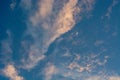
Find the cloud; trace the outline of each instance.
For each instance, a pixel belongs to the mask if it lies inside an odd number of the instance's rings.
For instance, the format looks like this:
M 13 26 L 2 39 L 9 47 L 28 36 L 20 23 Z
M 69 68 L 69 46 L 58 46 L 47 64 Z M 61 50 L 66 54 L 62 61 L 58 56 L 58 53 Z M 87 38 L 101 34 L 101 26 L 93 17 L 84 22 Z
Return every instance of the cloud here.
M 106 75 L 108 74 L 103 71 L 102 70 L 97 73 L 94 74 L 94 71 L 93 73 L 91 72 L 78 72 L 75 70 L 68 70 L 64 68 L 59 69 L 61 68 L 57 68 L 58 72 L 57 73 L 58 75 L 63 77 L 63 80 L 73 79 L 74 80 L 111 80 L 112 78 L 110 77 L 114 77 L 113 80 L 116 79 L 114 80 L 118 79 L 119 80 L 119 78 L 113 75 L 114 76 Z M 54 79 L 54 77 L 50 78 L 54 80 L 55 79 L 59 80 L 60 78 L 56 76 Z
M 8 64 L 4 70 L 3 68 L 3 73 L 5 76 L 10 78 L 10 80 L 23 80 L 23 77 L 19 76 L 17 71 L 13 65 L 9 64 L 9 66 Z
M 1 49 L 0 54 L 0 56 L 2 56 L 0 59 L 0 61 L 4 64 L 8 62 L 10 62 L 11 58 L 11 56 L 12 52 L 13 52 L 11 48 L 12 46 L 12 33 L 8 30 L 6 31 L 7 37 L 7 38 L 2 40 L 0 43 L 1 47 L 0 51 Z
M 60 9 L 58 16 L 57 14 L 57 19 L 56 17 L 54 24 L 53 22 L 53 27 L 51 28 L 52 30 L 51 31 L 53 32 L 48 42 L 47 41 L 47 45 L 51 43 L 57 38 L 61 35 L 67 32 L 73 28 L 76 22 L 75 22 L 74 18 L 75 16 L 73 15 L 78 14 L 76 13 L 80 11 L 81 10 L 77 7 L 76 7 L 78 0 L 69 0 L 63 7 L 61 11 Z
M 10 31 L 8 29 L 6 32 L 8 36 L 7 38 L 1 41 L 2 51 L 2 53 L 6 54 L 7 53 L 12 53 L 11 47 L 12 43 L 12 35 Z
M 86 8 L 83 8 L 84 10 L 88 12 L 92 10 L 96 1 L 97 0 L 81 0 L 81 2 L 80 6 L 84 6 Z
M 96 70 L 96 68 L 103 66 L 107 63 L 108 59 L 108 56 L 104 56 L 104 58 L 102 59 L 98 58 L 102 55 L 96 54 L 88 54 L 90 55 L 86 56 L 85 55 L 80 57 L 80 56 L 77 55 L 72 62 L 69 63 L 67 67 L 68 69 L 77 71 L 78 72 L 94 72 L 92 71 Z
M 111 0 L 113 1 L 111 5 L 109 6 L 106 14 L 104 15 L 107 16 L 109 19 L 110 17 L 110 16 L 114 7 L 119 3 L 118 0 Z
M 27 24 L 28 28 L 26 32 L 27 32 L 28 36 L 29 34 L 33 37 L 34 41 L 34 44 L 32 45 L 30 45 L 30 49 L 28 53 L 29 53 L 29 57 L 26 63 L 28 63 L 25 65 L 34 65 L 33 67 L 41 60 L 40 57 L 41 56 L 45 54 L 46 53 L 49 46 L 53 41 L 61 35 L 67 32 L 73 28 L 75 24 L 74 15 L 78 13 L 78 7 L 76 7 L 78 1 L 76 0 L 68 0 L 68 2 L 64 4 L 63 2 L 64 5 L 62 9 L 58 11 L 58 14 L 57 14 L 55 19 L 51 20 L 51 19 L 52 18 L 48 19 L 49 16 L 53 17 L 54 16 L 49 14 L 54 14 L 54 11 L 52 11 L 53 4 L 53 0 L 41 0 L 39 3 L 38 1 L 39 5 L 38 10 L 34 12 L 36 13 L 31 16 L 30 16 Z M 58 6 L 53 6 L 56 7 L 60 7 Z M 55 22 L 50 22 L 53 21 Z M 32 56 L 31 54 L 32 52 Z
M 41 0 L 39 4 L 40 7 L 38 11 L 38 14 L 35 15 L 37 15 L 44 19 L 45 18 L 50 14 L 51 14 L 54 0 Z
M 98 40 L 96 41 L 95 41 L 94 45 L 97 46 L 101 45 L 105 42 L 102 40 Z
M 87 80 L 104 80 L 106 79 L 104 77 L 98 76 L 92 76 L 86 79 Z M 104 79 L 103 79 L 103 78 L 104 78 Z
M 75 10 L 79 10 L 76 6 L 76 5 L 78 1 L 76 0 L 69 0 L 69 2 L 68 3 L 64 5 L 63 9 L 59 12 L 57 19 L 55 21 L 55 27 L 54 25 L 56 32 L 57 34 L 58 32 L 58 35 L 64 34 L 64 33 L 69 31 L 69 29 L 70 31 L 73 26 L 74 28 L 75 22 L 74 18 L 75 12 L 79 12 Z M 57 26 L 57 27 L 56 28 L 56 26 Z
M 41 0 L 36 2 L 38 6 L 36 10 L 36 8 L 33 10 L 29 10 L 32 11 L 28 14 L 29 16 L 27 22 L 26 21 L 27 28 L 26 32 L 24 36 L 30 35 L 33 39 L 33 44 L 30 44 L 28 50 L 26 50 L 28 54 L 28 57 L 26 61 L 24 56 L 23 62 L 24 66 L 22 67 L 27 68 L 29 67 L 24 67 L 30 65 L 29 69 L 33 68 L 40 60 L 44 60 L 46 57 L 45 53 L 47 52 L 48 48 L 52 42 L 53 42 L 62 35 L 71 30 L 75 25 L 77 21 L 76 19 L 80 16 L 77 16 L 82 13 L 80 12 L 85 12 L 86 10 L 88 13 L 88 11 L 85 7 L 85 11 L 84 9 L 84 5 L 85 6 L 88 8 L 90 8 L 89 11 L 91 10 L 94 2 L 94 0 L 85 0 L 87 1 L 81 0 L 83 1 L 75 0 L 58 1 L 50 0 Z M 44 56 L 44 58 L 39 58 L 42 56 Z M 31 4 L 30 4 L 30 5 L 34 6 Z
M 44 70 L 45 80 L 51 80 L 52 76 L 57 73 L 57 69 L 56 69 L 55 65 L 49 63 L 47 66 L 47 68 L 46 66 Z
M 40 21 L 44 20 L 49 16 L 51 15 L 53 7 L 54 0 L 40 0 L 38 3 L 38 9 L 33 16 L 30 17 L 31 22 L 33 26 L 38 26 L 40 22 Z
M 32 55 L 30 52 L 29 59 L 25 60 L 27 59 L 22 59 L 22 61 L 23 65 L 21 67 L 25 69 L 30 69 L 34 67 L 38 62 L 44 59 L 45 59 L 45 55 L 42 55 L 38 56 Z
M 103 75 L 99 76 L 101 75 L 97 75 L 95 76 L 91 76 L 88 78 L 84 80 L 120 80 L 120 77 L 116 76 L 111 76 Z
M 57 74 L 61 74 L 59 75 L 64 76 L 64 80 L 70 79 L 77 80 L 120 80 L 120 76 L 117 76 L 113 74 L 111 75 L 107 75 L 109 74 L 104 71 L 103 70 L 99 71 L 97 72 L 99 73 L 95 73 L 95 74 L 91 72 L 87 73 L 89 72 L 77 72 L 73 70 L 67 70 L 67 71 L 64 69 L 58 69 L 58 71 L 59 73 Z M 54 78 L 57 79 L 59 80 L 59 76 L 58 78 Z M 53 77 L 52 79 L 54 79 Z

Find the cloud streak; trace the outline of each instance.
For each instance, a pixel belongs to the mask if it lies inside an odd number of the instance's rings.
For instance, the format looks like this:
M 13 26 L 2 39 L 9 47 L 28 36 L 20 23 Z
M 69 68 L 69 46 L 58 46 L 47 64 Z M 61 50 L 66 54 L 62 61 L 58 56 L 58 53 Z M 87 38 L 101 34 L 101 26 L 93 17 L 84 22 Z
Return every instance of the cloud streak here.
M 11 46 L 12 48 L 12 41 L 13 41 L 12 37 L 12 33 L 8 30 L 6 31 L 7 37 L 8 38 L 1 40 L 3 41 L 0 41 L 1 48 L 0 51 L 1 49 L 0 54 L 1 58 L 0 56 L 0 62 L 3 64 L 5 64 L 11 61 L 11 56 L 13 52 Z
M 58 16 L 57 14 L 57 18 L 56 18 L 54 23 L 53 24 L 52 28 L 51 29 L 52 34 L 49 40 L 45 42 L 47 42 L 47 46 L 48 45 L 51 43 L 57 38 L 61 35 L 67 32 L 73 28 L 76 22 L 75 22 L 74 18 L 75 16 L 74 15 L 78 13 L 76 12 L 80 12 L 80 9 L 77 7 L 76 7 L 78 0 L 69 0 L 63 7 L 61 11 L 60 9 Z M 47 35 L 49 35 L 48 33 Z
M 110 17 L 110 16 L 114 7 L 119 3 L 118 0 L 111 0 L 113 1 L 111 5 L 109 6 L 106 14 L 104 15 L 107 16 L 109 19 Z

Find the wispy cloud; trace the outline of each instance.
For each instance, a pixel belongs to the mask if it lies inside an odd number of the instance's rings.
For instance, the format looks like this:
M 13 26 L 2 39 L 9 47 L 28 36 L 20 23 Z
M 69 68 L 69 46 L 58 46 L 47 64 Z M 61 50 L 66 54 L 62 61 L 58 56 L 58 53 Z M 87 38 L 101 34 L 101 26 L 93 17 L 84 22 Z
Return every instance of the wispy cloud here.
M 64 68 L 57 68 L 58 71 L 57 71 L 56 75 L 58 74 L 59 75 L 63 77 L 63 80 L 71 79 L 76 80 L 120 80 L 120 76 L 119 75 L 117 76 L 114 74 L 110 74 L 110 76 L 108 72 L 107 74 L 104 70 L 98 71 L 99 72 L 94 74 L 94 71 L 93 73 L 91 72 L 78 72 L 75 70 L 68 70 Z M 59 80 L 60 78 L 56 76 L 56 77 L 55 78 L 53 77 L 50 79 L 58 79 Z
M 66 67 L 71 70 L 76 70 L 78 72 L 94 72 L 94 70 L 98 67 L 106 65 L 104 64 L 107 63 L 108 59 L 108 56 L 105 56 L 103 60 L 102 60 L 98 58 L 100 55 L 90 54 L 89 57 L 82 56 L 82 58 L 81 58 L 77 56 L 75 58 L 73 61 L 74 62 L 72 62 Z M 78 61 L 82 61 L 82 63 L 81 63 Z
M 120 76 L 117 76 L 113 74 L 111 75 L 107 75 L 110 74 L 103 71 L 102 70 L 95 74 L 90 72 L 89 73 L 87 72 L 77 72 L 74 70 L 69 70 L 61 68 L 60 70 L 60 68 L 58 69 L 57 67 L 58 71 L 56 75 L 58 74 L 59 75 L 63 77 L 63 80 L 71 79 L 76 80 L 120 80 Z M 53 77 L 50 79 L 55 79 L 59 80 L 60 78 L 56 76 L 55 78 Z
M 34 44 L 32 45 L 31 45 L 29 53 L 29 57 L 28 61 L 29 63 L 27 64 L 32 65 L 30 64 L 36 65 L 39 60 L 40 56 L 44 55 L 45 52 L 47 52 L 47 49 L 52 42 L 61 35 L 67 32 L 73 28 L 75 24 L 74 15 L 78 13 L 79 8 L 76 6 L 78 1 L 76 0 L 68 0 L 68 2 L 64 4 L 63 8 L 60 10 L 59 10 L 58 14 L 57 14 L 55 19 L 51 20 L 54 21 L 55 22 L 51 22 L 50 18 L 51 19 L 52 19 L 53 15 L 49 15 L 52 14 L 54 14 L 54 11 L 52 11 L 53 4 L 53 0 L 47 0 L 45 1 L 41 0 L 39 3 L 39 7 L 37 11 L 36 11 L 34 15 L 30 16 L 29 19 L 31 21 L 28 21 L 28 28 L 27 32 L 32 36 L 34 40 Z M 44 34 L 40 37 L 39 35 L 41 35 L 41 33 Z M 56 7 L 60 7 L 58 6 L 53 6 Z M 32 54 L 32 59 L 31 56 L 31 52 Z M 50 16 L 52 17 L 49 17 Z M 43 32 L 40 32 L 41 31 Z
M 38 5 L 38 8 L 37 9 L 39 10 L 35 11 L 34 15 L 30 17 L 30 20 L 33 26 L 40 26 L 41 21 L 45 21 L 52 13 L 53 12 L 52 9 L 53 11 L 53 6 L 54 0 L 40 0 L 37 5 Z
M 43 73 L 45 76 L 45 80 L 51 80 L 52 76 L 57 73 L 57 69 L 56 69 L 55 65 L 49 63 L 45 68 Z
M 77 7 L 76 7 L 78 0 L 69 0 L 68 3 L 67 3 L 63 6 L 62 10 L 60 10 L 58 15 L 57 18 L 56 17 L 54 24 L 53 22 L 53 26 L 51 30 L 52 32 L 53 30 L 53 33 L 50 38 L 48 42 L 46 43 L 49 44 L 52 42 L 61 35 L 67 32 L 73 28 L 75 24 L 76 23 L 74 19 L 74 15 L 78 12 L 80 12 L 80 9 Z
M 113 1 L 111 5 L 109 6 L 106 14 L 104 15 L 107 16 L 109 19 L 110 17 L 110 16 L 114 7 L 120 2 L 117 0 L 111 0 Z
M 97 75 L 95 76 L 91 76 L 88 78 L 84 80 L 120 80 L 120 77 L 118 76 L 113 76 L 101 75 Z
M 8 37 L 5 39 L 4 39 L 0 42 L 1 46 L 1 50 L 0 55 L 2 56 L 0 60 L 1 62 L 1 63 L 5 64 L 11 60 L 12 51 L 13 53 L 11 46 L 12 48 L 12 33 L 8 30 L 7 29 L 6 33 Z
M 15 65 L 8 64 L 5 68 L 4 70 L 3 68 L 3 73 L 5 76 L 10 78 L 10 80 L 23 80 L 23 77 L 19 76 L 17 71 L 15 67 L 13 66 Z
M 81 6 L 85 5 L 83 9 L 88 12 L 92 10 L 96 1 L 97 0 L 81 0 L 81 2 L 80 6 Z
M 30 65 L 35 65 L 28 68 L 33 68 L 39 61 L 45 59 L 45 53 L 46 53 L 49 46 L 52 42 L 53 42 L 59 37 L 63 34 L 69 31 L 75 26 L 76 22 L 76 18 L 79 13 L 92 10 L 93 3 L 96 1 L 92 0 L 85 0 L 87 1 L 81 0 L 83 1 L 75 0 L 58 1 L 50 0 L 39 0 L 37 6 L 38 4 L 37 10 L 31 10 L 30 14 L 27 15 L 29 15 L 28 20 L 26 24 L 27 24 L 27 30 L 25 35 L 29 35 L 32 36 L 34 42 L 30 46 L 28 54 L 28 59 L 24 61 L 23 60 L 24 64 L 25 65 L 29 66 Z M 44 56 L 44 58 L 39 58 L 42 56 Z M 62 4 L 64 6 L 62 6 L 58 4 Z M 22 67 L 26 68 L 24 66 Z M 59 5 L 54 5 L 57 4 Z M 85 9 L 83 8 L 86 7 Z
M 12 47 L 11 49 L 13 42 L 13 36 L 11 31 L 10 30 L 6 30 L 7 38 L 2 40 L 0 43 L 1 45 L 1 50 L 0 57 L 2 54 L 2 58 L 1 56 L 0 59 L 1 64 L 5 65 L 6 67 L 4 69 L 0 69 L 1 73 L 2 74 L 7 77 L 11 79 L 9 80 L 23 80 L 23 77 L 19 76 L 18 73 L 18 72 L 12 63 L 15 63 L 12 61 L 12 57 L 11 56 L 13 52 Z
M 94 45 L 97 46 L 101 45 L 105 42 L 102 40 L 98 40 L 96 41 L 95 41 Z
M 36 14 L 37 17 L 37 15 L 44 19 L 45 18 L 51 14 L 52 13 L 53 5 L 54 0 L 41 0 L 39 4 L 40 7 L 38 11 L 38 14 Z

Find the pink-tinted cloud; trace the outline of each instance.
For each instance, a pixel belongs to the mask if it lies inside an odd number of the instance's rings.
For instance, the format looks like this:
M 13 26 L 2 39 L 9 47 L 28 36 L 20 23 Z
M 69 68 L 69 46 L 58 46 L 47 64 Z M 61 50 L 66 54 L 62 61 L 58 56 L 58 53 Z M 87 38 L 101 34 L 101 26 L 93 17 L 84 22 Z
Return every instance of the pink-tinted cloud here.
M 4 70 L 3 68 L 3 73 L 5 76 L 10 78 L 10 80 L 23 80 L 23 77 L 22 77 L 18 75 L 18 71 L 16 69 L 13 65 L 10 64 L 6 66 Z

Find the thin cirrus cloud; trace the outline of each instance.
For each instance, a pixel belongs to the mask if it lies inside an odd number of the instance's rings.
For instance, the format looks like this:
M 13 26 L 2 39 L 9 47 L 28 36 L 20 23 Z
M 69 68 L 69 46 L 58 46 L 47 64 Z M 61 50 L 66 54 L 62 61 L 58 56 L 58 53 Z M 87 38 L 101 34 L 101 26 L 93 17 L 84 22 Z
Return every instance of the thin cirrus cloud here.
M 62 35 L 67 32 L 71 30 L 75 25 L 76 23 L 76 19 L 79 17 L 81 20 L 82 16 L 78 16 L 81 14 L 86 11 L 87 12 L 91 11 L 93 6 L 94 6 L 95 1 L 93 0 L 80 0 L 82 1 L 76 0 L 69 0 L 63 1 L 45 0 L 41 0 L 37 2 L 37 11 L 36 9 L 34 10 L 31 9 L 31 6 L 33 7 L 32 3 L 29 3 L 30 4 L 28 7 L 27 5 L 25 6 L 29 9 L 30 13 L 26 15 L 28 15 L 29 16 L 26 22 L 27 27 L 26 34 L 25 32 L 24 36 L 29 35 L 33 38 L 33 44 L 29 45 L 29 49 L 25 51 L 29 51 L 26 53 L 30 53 L 28 55 L 27 61 L 25 57 L 23 57 L 22 61 L 24 65 L 21 66 L 26 69 L 30 69 L 34 67 L 39 61 L 45 59 L 46 57 L 45 53 L 47 52 L 49 45 Z M 27 10 L 23 8 L 24 5 L 22 5 L 22 7 L 24 11 L 28 11 Z M 26 1 L 25 1 L 20 4 L 26 3 Z M 24 41 L 23 39 L 23 43 L 25 43 Z M 24 45 L 24 47 L 26 46 L 28 45 Z M 30 0 L 28 1 L 30 2 Z M 62 3 L 62 7 L 61 5 Z M 42 55 L 42 59 L 41 57 Z
M 110 18 L 113 8 L 120 2 L 117 0 L 111 0 L 113 1 L 111 5 L 109 6 L 106 14 L 104 15 L 107 16 L 109 18 Z
M 62 10 L 60 10 L 58 15 L 57 16 L 57 17 L 54 22 L 51 30 L 53 32 L 49 40 L 48 42 L 47 40 L 47 45 L 49 45 L 51 43 L 57 38 L 61 35 L 67 32 L 73 28 L 76 22 L 75 22 L 74 18 L 75 16 L 74 15 L 78 12 L 80 12 L 80 9 L 76 6 L 78 1 L 79 0 L 69 0 L 68 3 L 67 3 L 63 6 Z
M 56 40 L 59 37 L 63 34 L 69 31 L 75 26 L 76 22 L 76 17 L 80 17 L 81 18 L 83 16 L 77 16 L 82 12 L 88 11 L 92 10 L 92 7 L 95 2 L 94 0 L 80 0 L 82 1 L 74 0 L 59 1 L 47 0 L 39 0 L 37 6 L 38 4 L 38 6 L 37 10 L 31 10 L 31 12 L 29 12 L 33 14 L 27 14 L 29 15 L 26 25 L 27 23 L 27 28 L 25 36 L 26 35 L 31 35 L 34 40 L 34 44 L 30 45 L 29 51 L 26 53 L 30 53 L 28 54 L 28 58 L 27 61 L 25 57 L 23 57 L 22 61 L 24 65 L 22 67 L 26 69 L 30 69 L 37 65 L 37 63 L 41 60 L 45 59 L 46 56 L 45 55 L 50 44 Z M 59 4 L 61 4 L 64 6 L 60 6 Z M 41 59 L 41 56 L 45 56 L 43 57 Z M 54 4 L 58 4 L 59 5 L 56 5 Z M 31 3 L 30 4 L 33 6 Z M 90 5 L 90 9 L 89 7 Z
M 33 15 L 28 18 L 29 19 L 27 24 L 28 28 L 26 32 L 26 33 L 30 34 L 33 38 L 34 40 L 34 44 L 30 46 L 29 57 L 27 61 L 27 63 L 24 59 L 23 62 L 25 65 L 25 66 L 29 66 L 29 68 L 32 68 L 42 59 L 39 57 L 44 56 L 45 52 L 47 52 L 47 49 L 52 42 L 61 35 L 67 32 L 73 28 L 75 24 L 76 23 L 74 19 L 76 14 L 79 13 L 80 8 L 76 6 L 78 5 L 77 4 L 78 0 L 68 0 L 68 2 L 66 3 L 62 3 L 65 5 L 57 12 L 59 13 L 55 15 L 57 16 L 52 20 L 51 16 L 52 18 L 54 13 L 53 9 L 52 11 L 53 7 L 58 7 L 60 6 L 53 6 L 54 3 L 53 0 L 40 0 L 40 2 L 38 2 L 39 7 L 38 8 L 38 9 Z M 40 38 L 41 33 L 41 29 L 42 29 L 42 34 L 43 34 Z M 51 20 L 53 21 L 52 23 Z M 32 54 L 32 59 L 31 57 Z M 42 58 L 43 59 L 46 57 Z M 40 5 L 41 4 L 43 5 Z M 33 66 L 30 66 L 31 65 Z
M 8 64 L 5 68 L 4 70 L 3 68 L 3 74 L 7 77 L 11 79 L 9 80 L 23 80 L 23 77 L 18 75 L 18 72 L 14 66 L 15 65 Z
M 11 46 L 12 48 L 12 42 L 13 44 L 12 40 L 13 42 L 12 35 L 11 31 L 7 30 L 6 32 L 7 36 L 6 39 L 1 40 L 0 45 L 1 43 L 1 50 L 0 54 L 1 52 L 0 56 L 2 56 L 0 60 L 1 62 L 1 63 L 5 64 L 11 61 L 11 56 L 13 52 Z
M 104 71 L 100 71 L 100 73 L 98 74 L 94 74 L 86 72 L 76 72 L 76 70 L 70 70 L 63 68 L 57 68 L 56 70 L 55 65 L 51 65 L 47 66 L 44 70 L 46 71 L 44 72 L 45 78 L 44 76 L 45 80 L 49 80 L 54 79 L 60 80 L 60 77 L 57 76 L 57 74 L 58 75 L 62 76 L 64 80 L 70 79 L 79 80 L 79 79 L 84 80 L 120 80 L 120 77 L 115 75 L 116 74 L 109 75 L 105 72 Z M 55 76 L 57 77 L 53 77 L 51 76 Z

